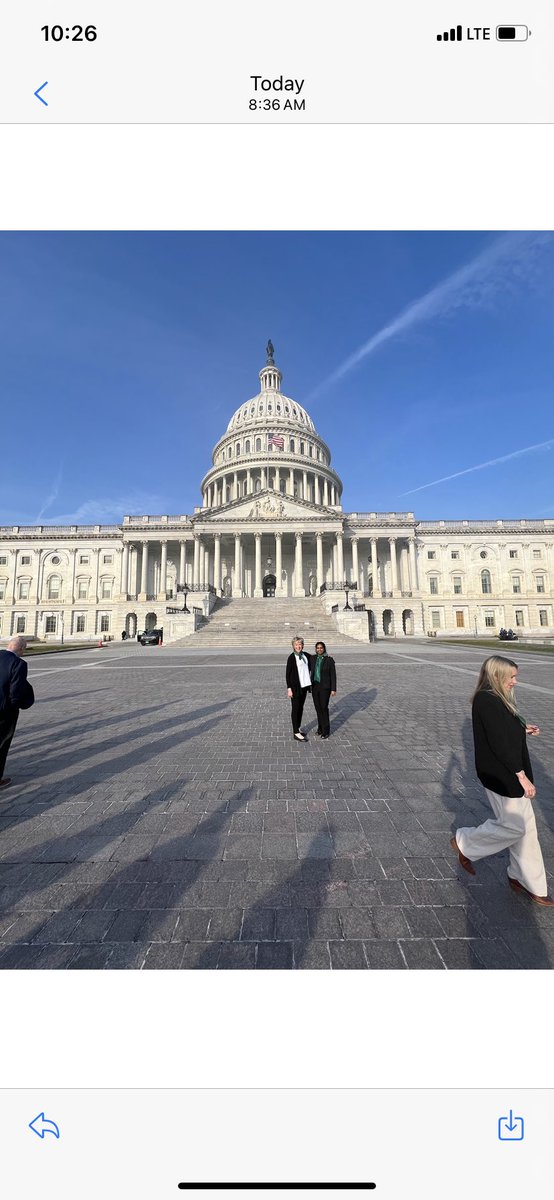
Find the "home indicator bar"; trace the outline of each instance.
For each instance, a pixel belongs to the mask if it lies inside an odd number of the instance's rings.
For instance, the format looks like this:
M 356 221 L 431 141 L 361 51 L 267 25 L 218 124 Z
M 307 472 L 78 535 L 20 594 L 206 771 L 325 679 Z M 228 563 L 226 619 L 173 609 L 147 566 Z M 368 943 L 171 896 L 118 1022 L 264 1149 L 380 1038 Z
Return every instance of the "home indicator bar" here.
M 227 1183 L 203 1182 L 181 1182 L 177 1185 L 180 1190 L 223 1191 L 257 1190 L 266 1191 L 335 1191 L 340 1190 L 353 1191 L 376 1190 L 377 1185 L 373 1182 L 337 1182 L 333 1183 L 325 1182 L 282 1182 L 278 1183 L 258 1182 Z

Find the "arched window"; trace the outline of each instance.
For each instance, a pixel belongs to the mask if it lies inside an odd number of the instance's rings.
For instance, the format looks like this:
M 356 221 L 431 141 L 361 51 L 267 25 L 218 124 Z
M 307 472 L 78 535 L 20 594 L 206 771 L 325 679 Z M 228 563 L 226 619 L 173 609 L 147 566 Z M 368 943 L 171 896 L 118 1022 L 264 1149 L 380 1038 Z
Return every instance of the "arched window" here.
M 251 443 L 249 439 L 245 442 L 245 453 L 250 453 L 251 449 Z
M 289 441 L 289 452 L 294 453 L 295 451 L 295 443 L 293 438 L 292 437 Z
M 484 569 L 481 573 L 481 585 L 483 594 L 490 594 L 492 590 L 491 585 L 491 575 L 489 569 Z
M 232 454 L 232 448 L 230 445 L 228 448 L 227 454 L 228 458 L 231 458 Z
M 305 452 L 305 444 L 302 440 L 300 443 L 300 453 L 302 456 Z
M 48 598 L 54 600 L 60 599 L 61 581 L 60 576 L 54 575 L 49 578 L 48 585 Z
M 261 438 L 256 438 L 255 447 L 255 448 L 257 452 L 261 452 Z
M 237 442 L 235 448 L 236 457 L 237 456 L 239 456 L 241 451 L 240 442 Z

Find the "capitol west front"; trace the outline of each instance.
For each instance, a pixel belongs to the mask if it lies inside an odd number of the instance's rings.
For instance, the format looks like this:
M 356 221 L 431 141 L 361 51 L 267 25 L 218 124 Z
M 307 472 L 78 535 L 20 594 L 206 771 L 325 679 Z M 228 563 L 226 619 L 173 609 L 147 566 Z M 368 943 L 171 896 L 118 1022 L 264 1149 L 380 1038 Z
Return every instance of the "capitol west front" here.
M 163 625 L 166 642 L 189 637 L 211 613 L 218 596 L 236 600 L 252 598 L 269 605 L 274 598 L 289 599 L 295 614 L 304 597 L 325 607 L 343 633 L 365 641 L 370 637 L 408 637 L 426 632 L 495 635 L 502 626 L 514 628 L 520 635 L 551 636 L 553 623 L 552 585 L 554 520 L 418 521 L 412 512 L 343 512 L 343 483 L 333 468 L 331 452 L 304 408 L 281 392 L 282 377 L 270 342 L 258 394 L 237 409 L 212 454 L 212 463 L 201 483 L 202 504 L 191 515 L 125 516 L 121 525 L 0 527 L 0 641 L 19 633 L 38 639 L 88 641 Z

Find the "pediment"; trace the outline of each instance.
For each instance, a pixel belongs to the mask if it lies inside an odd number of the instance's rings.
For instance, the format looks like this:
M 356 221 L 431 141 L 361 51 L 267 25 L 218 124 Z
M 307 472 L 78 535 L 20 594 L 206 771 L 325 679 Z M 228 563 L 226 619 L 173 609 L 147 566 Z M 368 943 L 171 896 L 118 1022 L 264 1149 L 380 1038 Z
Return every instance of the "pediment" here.
M 196 519 L 204 527 L 211 523 L 218 523 L 223 520 L 230 519 L 241 521 L 280 522 L 293 521 L 297 518 L 314 518 L 321 516 L 326 518 L 333 517 L 340 521 L 340 515 L 333 509 L 294 497 L 265 489 L 254 495 L 236 500 L 214 509 L 200 513 Z

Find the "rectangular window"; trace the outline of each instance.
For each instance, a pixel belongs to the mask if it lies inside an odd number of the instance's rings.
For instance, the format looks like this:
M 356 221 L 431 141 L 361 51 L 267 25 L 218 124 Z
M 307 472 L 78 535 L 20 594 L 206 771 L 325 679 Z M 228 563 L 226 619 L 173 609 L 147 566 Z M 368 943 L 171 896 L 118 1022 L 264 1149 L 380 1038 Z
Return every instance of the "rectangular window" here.
M 26 616 L 18 616 L 16 622 L 16 633 L 21 634 L 25 633 L 26 620 Z
M 30 585 L 28 581 L 20 581 L 19 586 L 19 599 L 29 599 L 29 591 Z
M 111 554 L 107 554 L 103 556 L 103 563 L 106 564 L 112 564 L 113 562 L 113 555 Z
M 484 615 L 484 622 L 486 627 L 491 628 L 495 627 L 496 622 L 495 621 L 495 616 L 494 612 L 490 611 L 486 611 Z
M 0 582 L 0 600 L 4 600 L 5 596 L 5 584 L 2 580 L 2 582 Z
M 427 554 L 428 559 L 434 560 L 436 557 L 436 552 L 434 551 L 428 551 Z
M 102 586 L 102 599 L 111 599 L 112 595 L 112 585 L 111 581 L 103 581 Z
M 45 623 L 45 633 L 47 634 L 56 632 L 56 616 L 47 616 Z
M 26 555 L 21 557 L 21 561 L 20 559 L 22 565 L 30 565 L 31 560 L 30 556 Z
M 514 577 L 512 581 L 512 587 L 513 593 L 517 594 L 521 594 L 521 581 L 520 577 Z
M 432 628 L 436 629 L 441 627 L 441 616 L 440 611 L 434 609 L 431 613 L 431 620 Z
M 453 579 L 453 589 L 455 594 L 461 594 L 462 590 L 462 578 L 456 575 Z
M 78 599 L 87 599 L 88 595 L 88 583 L 81 581 L 79 581 L 78 586 Z
M 544 576 L 536 576 L 536 583 L 537 593 L 545 593 L 545 585 Z
M 5 556 L 0 556 L 0 565 L 7 565 L 7 557 Z
M 86 619 L 84 615 L 78 615 L 76 618 L 76 632 L 85 632 L 85 625 Z
M 516 626 L 524 626 L 524 614 L 523 610 L 515 610 Z
M 110 627 L 110 619 L 109 614 L 105 614 L 101 616 L 100 631 L 103 632 L 108 632 Z
M 459 551 L 455 550 L 456 551 L 451 551 L 451 559 L 455 560 L 459 560 L 460 555 Z
M 509 557 L 512 559 L 516 559 L 518 556 L 518 551 L 514 549 L 513 549 L 509 551 Z
M 90 560 L 88 555 L 81 555 L 79 558 L 79 564 L 82 565 L 88 565 Z
M 548 626 L 548 612 L 544 609 L 539 609 L 539 620 L 541 626 Z
M 430 586 L 430 593 L 436 595 L 438 594 L 438 582 L 437 578 L 433 577 L 429 580 Z
M 540 549 L 533 549 L 533 559 L 538 560 L 540 560 L 542 556 L 542 553 Z
M 460 610 L 456 612 L 456 625 L 459 629 L 465 627 L 464 612 Z

